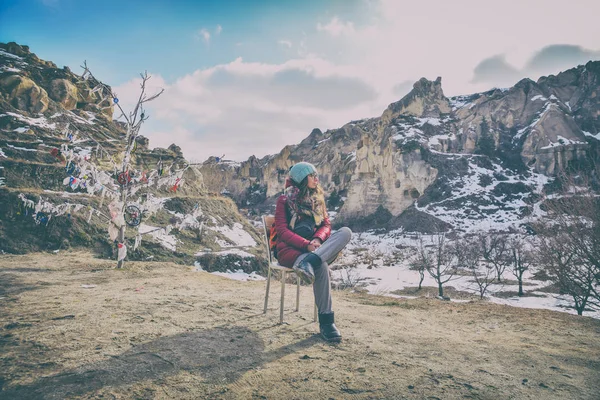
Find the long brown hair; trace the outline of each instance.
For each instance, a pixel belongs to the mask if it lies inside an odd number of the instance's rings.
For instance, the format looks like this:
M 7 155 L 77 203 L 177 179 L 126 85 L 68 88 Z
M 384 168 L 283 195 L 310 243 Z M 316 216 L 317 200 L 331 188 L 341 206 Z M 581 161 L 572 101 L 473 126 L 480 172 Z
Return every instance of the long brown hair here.
M 327 216 L 327 212 L 326 208 L 324 192 L 319 182 L 317 182 L 316 188 L 312 189 L 308 187 L 308 176 L 306 176 L 300 184 L 296 184 L 299 190 L 298 199 L 304 199 L 310 197 L 317 200 L 319 204 L 316 205 L 321 207 L 321 213 L 323 216 Z

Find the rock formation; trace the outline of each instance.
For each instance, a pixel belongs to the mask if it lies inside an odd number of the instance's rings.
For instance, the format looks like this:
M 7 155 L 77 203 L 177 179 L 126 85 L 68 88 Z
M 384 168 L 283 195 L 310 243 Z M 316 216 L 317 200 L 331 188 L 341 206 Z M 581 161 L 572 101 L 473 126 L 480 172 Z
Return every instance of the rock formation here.
M 201 170 L 211 175 L 212 191 L 226 190 L 240 205 L 262 209 L 272 203 L 272 197 L 282 191 L 287 170 L 296 162 L 303 160 L 314 163 L 319 169 L 322 184 L 329 197 L 335 199 L 338 221 L 348 222 L 369 217 L 383 207 L 394 221 L 418 200 L 417 206 L 452 198 L 468 175 L 478 174 L 483 183 L 492 180 L 492 184 L 481 186 L 480 204 L 493 202 L 491 192 L 499 187 L 511 192 L 519 180 L 527 183 L 530 201 L 541 188 L 534 189 L 531 179 L 539 181 L 559 173 L 570 165 L 600 156 L 600 62 L 590 62 L 554 76 L 542 77 L 536 82 L 525 78 L 511 88 L 449 98 L 444 95 L 440 77 L 433 82 L 423 78 L 415 83 L 412 91 L 399 101 L 389 105 L 380 117 L 351 122 L 339 128 L 322 132 L 316 128 L 299 145 L 287 146 L 278 154 L 258 159 L 254 157 L 237 165 L 206 163 Z M 261 205 L 248 200 L 249 188 L 265 187 L 267 201 Z M 480 177 L 480 165 L 488 166 L 489 174 Z M 527 212 L 524 206 L 515 211 L 519 216 Z M 509 180 L 498 187 L 498 176 Z M 503 210 L 502 201 L 497 200 L 497 210 Z M 478 210 L 480 216 L 490 213 Z M 453 206 L 459 208 L 465 206 L 458 203 Z M 483 157 L 489 161 L 474 160 Z
M 107 232 L 109 202 L 119 198 L 118 178 L 122 161 L 126 129 L 123 123 L 113 120 L 113 98 L 102 98 L 95 78 L 77 76 L 67 67 L 60 69 L 53 63 L 41 60 L 26 47 L 14 43 L 0 44 L 0 251 L 13 253 L 81 246 L 88 247 L 105 256 L 113 258 L 115 247 Z M 257 242 L 245 251 L 258 254 L 262 251 L 258 234 L 238 212 L 234 203 L 228 198 L 208 193 L 201 172 L 185 160 L 179 146 L 173 144 L 166 149 L 148 149 L 148 138 L 138 136 L 129 167 L 134 185 L 128 185 L 128 202 L 142 210 L 142 224 L 127 230 L 128 259 L 178 260 L 191 264 L 199 251 L 209 254 L 214 263 L 202 266 L 206 269 L 225 267 L 224 263 L 217 262 L 220 248 L 237 246 L 226 233 L 228 229 L 244 239 L 244 244 Z M 260 268 L 262 258 L 229 255 L 228 260 L 249 271 Z M 138 238 L 147 231 L 152 232 L 143 236 L 142 244 L 139 248 Z

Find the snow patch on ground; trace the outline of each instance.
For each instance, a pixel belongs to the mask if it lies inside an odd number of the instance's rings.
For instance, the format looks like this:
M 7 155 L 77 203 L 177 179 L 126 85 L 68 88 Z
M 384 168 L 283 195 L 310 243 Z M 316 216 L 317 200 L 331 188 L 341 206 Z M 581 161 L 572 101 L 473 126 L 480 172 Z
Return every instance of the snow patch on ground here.
M 2 66 L 1 69 L 7 72 L 13 72 L 17 73 L 22 71 L 21 70 L 13 67 L 6 66 Z
M 463 108 L 471 104 L 469 100 L 471 96 L 457 96 L 449 99 L 450 105 L 453 111 Z
M 443 123 L 442 122 L 439 118 L 426 117 L 428 118 L 417 118 L 419 121 L 419 126 L 423 126 L 423 125 L 427 124 L 435 126 L 439 126 Z
M 221 256 L 222 255 L 226 255 L 231 254 L 239 256 L 245 258 L 254 258 L 255 256 L 241 249 L 237 248 L 231 248 L 233 249 L 228 249 L 221 251 L 202 251 L 195 254 L 195 256 L 201 256 L 207 254 L 212 254 Z
M 546 149 L 574 144 L 586 144 L 588 143 L 579 141 L 575 140 L 571 140 L 560 135 L 557 135 L 557 142 L 552 142 L 548 145 L 540 148 L 542 149 Z
M 487 231 L 491 229 L 504 230 L 516 227 L 523 222 L 521 210 L 529 205 L 525 202 L 530 193 L 513 193 L 510 197 L 498 196 L 493 190 L 501 183 L 512 184 L 521 183 L 527 186 L 535 193 L 540 193 L 544 184 L 548 182 L 548 178 L 543 175 L 530 172 L 528 176 L 517 176 L 497 164 L 492 164 L 493 170 L 480 167 L 474 162 L 473 156 L 465 155 L 469 158 L 467 174 L 455 178 L 449 181 L 447 186 L 453 189 L 451 194 L 441 201 L 431 203 L 421 207 L 416 202 L 415 209 L 427 213 L 450 224 L 456 229 L 469 232 Z M 501 181 L 495 178 L 494 174 L 505 177 Z M 455 206 L 461 202 L 461 207 Z M 446 155 L 446 153 L 437 153 Z
M 591 133 L 586 131 L 582 131 L 585 136 L 594 138 L 595 139 L 600 141 L 600 132 L 596 133 L 597 134 L 593 134 Z
M 532 98 L 531 97 L 531 101 L 541 100 L 542 101 L 547 101 L 548 99 L 542 95 L 537 95 Z
M 18 60 L 23 60 L 23 58 L 19 56 L 13 54 L 5 51 L 4 50 L 0 50 L 0 56 L 4 56 L 10 58 Z
M 241 269 L 232 271 L 227 269 L 227 272 L 211 272 L 211 274 L 224 277 L 229 279 L 241 281 L 263 281 L 267 279 L 259 275 L 254 271 L 250 274 L 246 273 Z
M 94 125 L 93 119 L 95 119 L 95 115 L 92 113 L 88 113 L 94 115 L 94 118 L 92 118 L 88 120 L 79 116 L 74 113 L 70 111 L 67 111 L 66 114 L 72 120 L 77 123 L 79 123 L 89 125 Z
M 219 244 L 222 247 L 253 247 L 258 246 L 256 242 L 249 233 L 245 231 L 240 223 L 235 222 L 231 228 L 225 225 L 221 225 L 213 218 L 214 226 L 208 228 L 220 233 L 226 237 L 235 244 L 230 244 L 226 242 L 221 240 Z
M 441 146 L 440 140 L 450 140 L 454 138 L 454 135 L 448 134 L 443 134 L 441 135 L 435 135 L 429 138 L 428 141 L 429 146 Z
M 19 147 L 9 144 L 6 145 L 6 146 L 13 149 L 18 150 L 30 152 L 38 152 L 38 150 L 36 149 L 31 149 L 27 148 Z
M 167 249 L 172 251 L 176 251 L 178 240 L 174 235 L 169 234 L 170 226 L 166 228 L 162 228 L 156 227 L 141 223 L 138 229 L 139 233 L 143 235 L 142 238 L 144 239 L 149 235 L 158 243 L 163 247 Z
M 420 277 L 418 272 L 409 269 L 418 244 L 418 237 L 397 231 L 392 231 L 381 235 L 369 232 L 354 234 L 353 238 L 334 265 L 351 266 L 356 268 L 345 268 L 332 271 L 333 282 L 337 283 L 348 280 L 348 274 L 360 282 L 369 293 L 373 294 L 399 297 L 390 292 L 407 288 L 414 288 L 418 286 Z M 486 295 L 487 300 L 495 303 L 527 308 L 541 308 L 573 314 L 577 314 L 573 308 L 571 299 L 567 296 L 547 293 L 538 291 L 550 283 L 533 279 L 528 270 L 524 276 L 524 290 L 535 297 L 529 296 L 496 297 L 494 293 L 505 292 L 516 292 L 518 288 L 517 284 L 494 284 L 488 288 Z M 478 288 L 471 276 L 460 275 L 447 283 L 443 287 L 453 287 L 457 290 L 471 293 L 478 296 Z M 437 287 L 437 283 L 426 273 L 423 285 Z M 600 311 L 585 311 L 584 315 L 600 319 Z M 507 269 L 502 278 L 514 281 L 515 277 Z M 428 244 L 429 236 L 423 235 L 423 241 Z
M 56 129 L 56 123 L 49 123 L 45 117 L 43 116 L 36 118 L 26 117 L 20 114 L 10 112 L 6 112 L 8 113 L 0 115 L 1 116 L 8 115 L 13 117 L 28 124 L 48 129 Z
M 525 127 L 519 130 L 515 136 L 514 135 L 513 141 L 518 139 L 535 127 L 535 126 L 540 120 L 548 111 L 552 106 L 555 106 L 554 103 L 548 102 L 538 116 L 534 120 L 532 123 Z

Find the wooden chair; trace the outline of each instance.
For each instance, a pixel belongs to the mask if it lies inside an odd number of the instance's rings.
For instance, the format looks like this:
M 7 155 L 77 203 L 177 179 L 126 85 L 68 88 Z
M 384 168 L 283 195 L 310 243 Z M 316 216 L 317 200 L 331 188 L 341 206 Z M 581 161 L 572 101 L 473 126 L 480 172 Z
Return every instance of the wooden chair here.
M 281 272 L 281 287 L 280 310 L 280 323 L 283 323 L 285 288 L 285 282 L 287 273 L 291 273 L 296 274 L 292 268 L 289 268 L 279 265 L 277 261 L 274 257 L 270 249 L 269 242 L 269 236 L 270 228 L 275 220 L 274 216 L 262 216 L 263 227 L 263 231 L 268 257 L 268 267 L 266 291 L 264 303 L 264 309 L 263 313 L 266 314 L 267 310 L 270 287 L 270 281 L 272 273 L 272 270 L 277 270 Z M 297 288 L 296 293 L 296 305 L 295 312 L 299 311 L 300 289 L 300 278 L 296 276 L 296 284 Z M 314 321 L 317 322 L 317 307 L 315 302 L 314 311 Z

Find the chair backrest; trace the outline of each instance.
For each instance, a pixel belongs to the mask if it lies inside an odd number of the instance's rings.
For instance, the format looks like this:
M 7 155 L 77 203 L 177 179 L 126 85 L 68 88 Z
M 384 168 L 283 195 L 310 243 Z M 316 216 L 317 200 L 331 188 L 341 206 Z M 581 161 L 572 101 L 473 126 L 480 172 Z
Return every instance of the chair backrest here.
M 273 256 L 271 251 L 270 248 L 269 238 L 270 234 L 270 228 L 272 224 L 273 224 L 275 220 L 274 216 L 270 215 L 263 215 L 262 217 L 263 227 L 263 231 L 268 259 L 270 265 L 273 261 Z

